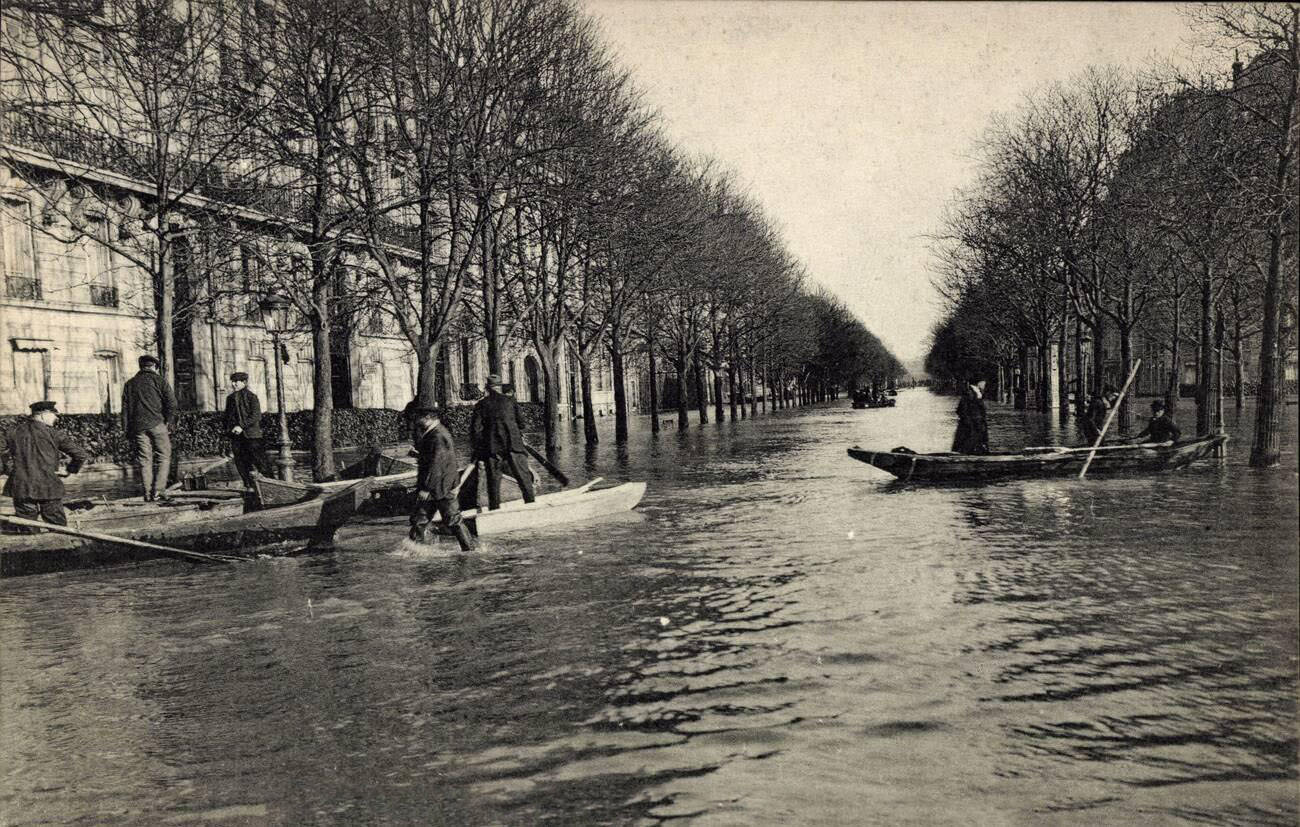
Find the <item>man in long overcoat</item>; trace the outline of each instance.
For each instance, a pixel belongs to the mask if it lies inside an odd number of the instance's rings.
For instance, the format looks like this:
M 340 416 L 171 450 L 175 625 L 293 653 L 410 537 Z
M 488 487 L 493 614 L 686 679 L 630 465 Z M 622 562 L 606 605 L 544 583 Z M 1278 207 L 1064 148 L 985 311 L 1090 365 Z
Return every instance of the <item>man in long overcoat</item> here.
M 176 411 L 176 403 L 172 389 L 158 372 L 158 359 L 147 354 L 138 358 L 139 372 L 124 384 L 122 409 L 123 428 L 133 445 L 143 484 L 145 501 L 150 501 L 165 494 L 169 475 L 172 449 L 169 428 Z
M 435 511 L 442 515 L 444 526 L 456 537 L 462 550 L 469 551 L 473 546 L 473 541 L 461 515 L 457 500 L 457 491 L 460 484 L 453 440 L 450 433 L 441 423 L 437 412 L 431 409 L 416 409 L 411 412 L 418 463 L 416 502 L 410 517 L 410 539 L 426 542 Z
M 982 394 L 987 381 L 980 379 L 975 379 L 964 388 L 957 410 L 958 422 L 952 448 L 953 452 L 968 454 L 989 454 L 986 409 Z
M 531 468 L 528 462 L 522 435 L 524 424 L 514 398 L 502 392 L 500 375 L 492 374 L 487 379 L 488 394 L 476 403 L 470 423 L 470 433 L 473 457 L 477 461 L 483 461 L 486 469 L 489 509 L 495 510 L 500 507 L 500 487 L 503 473 L 509 473 L 518 483 L 525 503 L 535 502 Z
M 7 464 L 9 473 L 3 492 L 14 499 L 15 516 L 30 520 L 39 519 L 51 524 L 65 526 L 67 521 L 63 505 L 64 485 L 58 475 L 59 457 L 61 453 L 70 457 L 66 472 L 74 474 L 91 459 L 89 453 L 64 432 L 54 428 L 57 417 L 56 403 L 49 401 L 31 403 L 31 416 L 15 424 L 7 438 Z M 30 533 L 31 529 L 24 529 L 21 533 Z
M 225 411 L 225 426 L 231 440 L 233 460 L 245 487 L 252 487 L 254 470 L 263 476 L 274 477 L 274 473 L 263 452 L 263 433 L 261 427 L 261 409 L 259 397 L 247 387 L 248 375 L 244 372 L 235 372 L 230 376 L 234 390 L 227 397 Z

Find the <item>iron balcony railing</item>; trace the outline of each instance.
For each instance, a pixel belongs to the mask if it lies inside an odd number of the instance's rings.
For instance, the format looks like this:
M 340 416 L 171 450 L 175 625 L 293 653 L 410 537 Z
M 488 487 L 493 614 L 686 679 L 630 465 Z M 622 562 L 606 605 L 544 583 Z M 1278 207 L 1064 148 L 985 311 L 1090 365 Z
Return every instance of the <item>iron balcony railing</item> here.
M 42 299 L 42 291 L 40 279 L 12 274 L 5 274 L 5 293 L 8 298 L 38 301 Z
M 90 291 L 91 303 L 97 306 L 106 307 L 119 307 L 118 289 L 114 286 L 94 285 L 90 285 Z

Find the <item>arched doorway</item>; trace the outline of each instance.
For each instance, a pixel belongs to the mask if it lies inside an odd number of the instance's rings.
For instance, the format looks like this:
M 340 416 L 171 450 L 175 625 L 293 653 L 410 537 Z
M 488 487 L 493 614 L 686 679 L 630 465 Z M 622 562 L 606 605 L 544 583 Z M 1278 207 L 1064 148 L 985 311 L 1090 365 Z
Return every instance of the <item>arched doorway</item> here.
M 528 390 L 528 401 L 537 401 L 541 399 L 539 380 L 539 371 L 536 359 L 531 355 L 527 355 L 524 361 L 525 376 Z

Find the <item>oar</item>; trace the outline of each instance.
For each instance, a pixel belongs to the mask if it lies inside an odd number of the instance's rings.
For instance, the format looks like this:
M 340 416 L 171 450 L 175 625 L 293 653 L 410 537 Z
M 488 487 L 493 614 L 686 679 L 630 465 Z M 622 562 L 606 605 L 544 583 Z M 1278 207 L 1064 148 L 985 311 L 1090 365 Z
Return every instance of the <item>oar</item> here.
M 232 457 L 226 456 L 217 459 L 206 465 L 190 476 L 202 475 L 212 470 L 231 461 Z M 166 493 L 179 489 L 183 486 L 183 481 L 177 481 L 165 489 Z
M 569 478 L 555 466 L 541 453 L 535 448 L 527 443 L 522 444 L 528 453 L 563 486 L 567 486 L 570 482 Z
M 43 529 L 56 533 L 103 542 L 148 550 L 193 562 L 218 563 L 229 563 L 241 561 L 241 558 L 223 555 L 211 555 L 98 532 L 87 531 L 0 514 L 0 520 L 15 525 Z
M 1122 403 L 1128 389 L 1136 376 L 1141 363 L 1141 359 L 1137 359 L 1115 403 L 1110 409 L 1100 431 L 1079 474 L 1080 480 L 1084 477 L 1115 415 Z

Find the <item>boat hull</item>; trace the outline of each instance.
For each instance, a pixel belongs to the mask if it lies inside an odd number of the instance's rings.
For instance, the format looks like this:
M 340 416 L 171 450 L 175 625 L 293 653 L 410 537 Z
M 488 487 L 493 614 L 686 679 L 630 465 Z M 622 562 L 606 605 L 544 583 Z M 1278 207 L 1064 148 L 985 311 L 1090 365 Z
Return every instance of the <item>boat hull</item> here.
M 256 510 L 240 498 L 232 501 L 237 510 L 228 504 L 210 510 L 206 515 L 181 521 L 163 522 L 147 518 L 142 512 L 128 524 L 120 523 L 114 526 L 69 523 L 70 527 L 109 533 L 126 538 L 146 541 L 194 551 L 241 550 L 279 542 L 308 541 L 315 545 L 327 544 L 337 528 L 349 520 L 369 496 L 370 481 L 362 480 L 349 483 L 342 489 L 322 494 L 308 501 L 279 507 Z M 0 577 L 41 573 L 147 559 L 154 555 L 108 543 L 52 533 L 34 535 L 0 535 Z
M 936 454 L 919 454 L 902 451 L 872 451 L 856 447 L 847 449 L 850 457 L 884 470 L 907 482 L 974 482 L 997 479 L 1077 476 L 1087 460 L 1090 448 L 1045 449 L 1031 452 L 972 455 L 946 453 Z M 1099 447 L 1088 467 L 1088 474 L 1161 472 L 1180 468 L 1207 455 L 1227 440 L 1226 435 L 1216 435 L 1172 444 L 1120 445 Z

